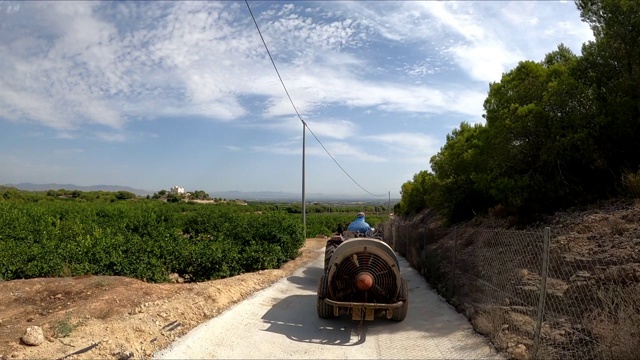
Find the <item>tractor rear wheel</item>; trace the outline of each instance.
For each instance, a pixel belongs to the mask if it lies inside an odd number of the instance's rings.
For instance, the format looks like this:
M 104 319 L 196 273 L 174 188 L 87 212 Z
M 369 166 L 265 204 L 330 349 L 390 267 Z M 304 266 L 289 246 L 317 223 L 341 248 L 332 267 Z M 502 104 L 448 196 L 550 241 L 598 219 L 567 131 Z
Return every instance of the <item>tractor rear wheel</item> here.
M 408 311 L 408 285 L 407 281 L 403 278 L 401 278 L 400 294 L 398 300 L 403 301 L 403 305 L 399 308 L 393 310 L 393 314 L 391 319 L 395 321 L 402 321 L 406 318 Z
M 320 281 L 318 288 L 317 295 L 317 313 L 320 318 L 325 319 L 331 318 L 333 315 L 333 306 L 326 303 L 325 299 L 328 295 L 328 282 L 325 275 L 322 275 Z
M 332 256 L 337 248 L 343 241 L 341 238 L 332 238 L 326 242 L 325 251 L 324 268 L 325 272 L 328 271 L 328 268 L 330 260 Z

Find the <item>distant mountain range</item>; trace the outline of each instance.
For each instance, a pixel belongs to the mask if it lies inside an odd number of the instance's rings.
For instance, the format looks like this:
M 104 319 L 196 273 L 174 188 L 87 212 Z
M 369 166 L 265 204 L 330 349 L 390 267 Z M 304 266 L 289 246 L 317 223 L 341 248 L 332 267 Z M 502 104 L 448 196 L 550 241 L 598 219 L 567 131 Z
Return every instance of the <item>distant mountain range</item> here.
M 81 186 L 70 184 L 60 184 L 54 183 L 44 184 L 21 183 L 17 184 L 6 184 L 6 186 L 28 191 L 42 191 L 63 189 L 68 190 L 91 191 L 107 191 L 111 192 L 120 191 L 128 191 L 140 196 L 152 195 L 155 192 L 146 190 L 133 188 L 128 186 L 106 185 Z M 245 192 L 241 191 L 213 191 L 208 193 L 213 198 L 238 199 L 249 201 L 276 201 L 297 202 L 301 202 L 301 193 L 297 193 L 266 191 Z M 305 197 L 307 202 L 351 202 L 355 203 L 360 202 L 373 202 L 385 204 L 389 201 L 387 197 L 376 197 L 356 195 L 335 195 L 319 193 L 307 193 Z M 392 199 L 392 203 L 396 203 L 399 199 Z
M 93 191 L 107 191 L 111 192 L 122 191 L 127 191 L 140 196 L 152 195 L 154 193 L 146 190 L 136 189 L 128 186 L 106 185 L 81 186 L 70 184 L 59 184 L 55 183 L 45 184 L 20 183 L 18 184 L 6 184 L 3 186 L 14 187 L 21 190 L 32 191 L 41 191 L 65 189 L 66 190 Z
M 284 201 L 301 202 L 302 193 L 277 192 L 269 191 L 250 192 L 234 191 L 226 191 L 224 192 L 209 192 L 210 196 L 215 198 L 236 199 L 240 199 L 250 201 Z M 307 193 L 304 199 L 308 202 L 320 201 L 353 202 L 377 202 L 386 204 L 388 201 L 388 197 L 376 197 L 357 195 L 343 195 L 316 193 Z M 391 199 L 393 204 L 400 199 Z

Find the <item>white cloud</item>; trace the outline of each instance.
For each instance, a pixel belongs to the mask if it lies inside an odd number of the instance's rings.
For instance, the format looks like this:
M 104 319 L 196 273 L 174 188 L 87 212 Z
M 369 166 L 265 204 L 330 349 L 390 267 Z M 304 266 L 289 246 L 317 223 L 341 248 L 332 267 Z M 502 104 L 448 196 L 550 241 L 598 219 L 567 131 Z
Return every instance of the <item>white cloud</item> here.
M 19 11 L 20 7 L 20 3 L 18 2 L 2 2 L 4 3 L 0 3 L 0 11 L 4 10 L 7 14 L 11 14 L 16 12 Z
M 425 1 L 427 2 L 375 3 L 351 2 L 338 2 L 337 6 L 357 14 L 379 35 L 386 39 L 396 42 L 412 42 L 415 46 L 424 48 L 425 57 L 432 58 L 435 53 L 440 57 L 445 57 L 466 71 L 471 79 L 484 83 L 499 80 L 502 73 L 514 67 L 521 60 L 539 60 L 547 53 L 554 50 L 559 42 L 563 42 L 578 52 L 582 43 L 592 38 L 591 31 L 587 25 L 581 22 L 574 4 L 566 4 L 542 1 L 534 2 L 511 1 L 507 2 L 449 2 Z M 415 75 L 417 70 L 424 69 L 421 61 L 417 61 L 412 68 L 411 64 L 405 68 L 408 74 Z
M 515 2 L 511 1 L 506 3 L 503 7 L 500 8 L 498 13 L 500 17 L 504 19 L 512 26 L 519 28 L 535 26 L 540 20 L 537 16 L 531 15 L 536 13 L 536 2 Z
M 328 121 L 306 121 L 308 127 L 317 136 L 321 138 L 331 138 L 343 140 L 355 134 L 357 127 L 355 123 L 345 120 L 330 120 Z
M 324 143 L 325 146 L 330 152 L 333 157 L 339 162 L 342 163 L 346 160 L 357 160 L 369 162 L 383 162 L 388 161 L 388 158 L 375 154 L 370 153 L 361 147 L 345 142 L 330 142 Z M 310 146 L 310 150 L 313 155 L 328 156 L 324 150 L 319 146 L 314 145 Z
M 428 164 L 430 157 L 439 150 L 442 143 L 430 135 L 419 133 L 402 133 L 390 133 L 375 135 L 361 135 L 349 137 L 348 141 L 325 141 L 321 138 L 324 146 L 341 165 L 352 160 L 377 163 L 392 161 L 396 163 Z M 302 141 L 298 137 L 293 140 L 265 146 L 253 146 L 254 151 L 284 155 L 302 156 Z M 325 150 L 312 138 L 308 135 L 306 152 L 307 156 L 313 156 L 330 159 Z
M 61 149 L 57 149 L 52 152 L 56 155 L 66 155 L 83 153 L 84 151 L 84 149 L 80 148 L 65 148 Z
M 76 137 L 77 136 L 71 133 L 72 132 L 61 131 L 59 132 L 57 132 L 55 138 L 58 139 L 75 139 Z
M 329 138 L 341 140 L 345 139 L 355 134 L 358 128 L 354 122 L 346 120 L 329 118 L 319 118 L 314 120 L 306 120 L 308 128 L 319 137 L 323 139 Z M 247 127 L 258 127 L 277 130 L 283 132 L 293 134 L 301 134 L 302 130 L 302 122 L 296 117 L 284 117 L 272 119 L 266 122 L 254 123 L 244 125 Z M 307 136 L 312 136 L 308 132 Z
M 526 57 L 520 53 L 511 51 L 505 49 L 504 45 L 497 41 L 483 43 L 481 47 L 476 44 L 455 46 L 447 50 L 453 53 L 459 64 L 473 79 L 486 82 L 499 81 L 503 73 L 507 71 L 509 66 L 515 64 Z
M 470 6 L 458 7 L 456 2 L 420 2 L 415 4 L 422 7 L 428 13 L 436 19 L 437 19 L 440 25 L 443 25 L 453 30 L 467 40 L 473 42 L 477 42 L 486 39 L 488 35 L 486 29 L 480 25 L 480 24 L 470 11 Z
M 435 24 L 425 17 L 422 11 L 413 2 L 375 2 L 353 1 L 341 1 L 334 4 L 368 27 L 373 31 L 387 39 L 397 42 L 420 38 L 426 33 L 432 33 Z
M 593 32 L 588 26 L 584 26 L 584 24 L 577 24 L 566 21 L 562 21 L 557 23 L 548 25 L 544 30 L 544 36 L 565 37 L 572 37 L 585 39 L 590 40 L 594 40 Z
M 300 73 L 295 76 L 296 82 L 288 87 L 298 110 L 302 113 L 309 112 L 324 104 L 345 105 L 351 107 L 375 107 L 383 111 L 409 113 L 413 112 L 439 114 L 446 112 L 455 112 L 463 114 L 477 115 L 477 111 L 464 107 L 457 106 L 460 102 L 462 96 L 469 95 L 467 90 L 464 94 L 456 91 L 455 87 L 446 84 L 443 90 L 431 86 L 402 84 L 386 81 L 364 80 L 357 78 L 345 71 L 339 71 L 317 65 L 315 69 Z M 278 99 L 273 98 L 265 115 L 271 116 L 290 115 L 294 113 L 292 106 L 287 97 L 283 96 Z
M 251 124 L 281 131 L 299 131 L 299 122 L 280 84 L 245 8 L 237 3 L 215 2 L 104 3 L 92 2 L 26 2 L 0 12 L 0 33 L 0 119 L 38 123 L 58 130 L 58 137 L 76 138 L 84 126 L 101 127 L 95 136 L 104 141 L 125 141 L 131 138 L 123 133 L 127 123 L 139 119 L 198 116 L 220 121 L 247 119 Z M 559 39 L 569 38 L 575 44 L 591 31 L 585 25 L 553 13 L 553 4 L 512 2 L 505 3 L 405 2 L 324 2 L 321 8 L 307 8 L 298 4 L 267 4 L 267 11 L 257 13 L 259 24 L 295 104 L 314 132 L 323 139 L 347 140 L 358 130 L 355 122 L 325 116 L 322 111 L 329 106 L 344 106 L 372 113 L 425 114 L 461 114 L 481 122 L 482 103 L 486 95 L 486 82 L 499 80 L 501 74 L 520 60 L 543 54 L 554 49 Z M 412 49 L 410 60 L 394 52 L 404 46 Z M 342 147 L 343 154 L 357 154 L 362 150 Z M 452 63 L 464 70 L 467 78 L 455 72 Z M 448 77 L 440 82 L 433 82 L 434 76 Z
M 324 146 L 328 149 L 333 157 L 340 163 L 350 160 L 356 160 L 370 162 L 386 162 L 388 158 L 368 153 L 360 147 L 344 142 L 323 142 Z M 291 155 L 302 156 L 302 141 L 297 142 L 290 142 L 274 144 L 266 146 L 252 146 L 252 150 L 263 153 L 270 153 L 282 155 Z M 326 151 L 314 141 L 313 143 L 308 142 L 305 151 L 305 156 L 312 156 L 328 158 Z
M 99 124 L 117 128 L 123 124 L 124 120 L 117 111 L 103 99 L 105 80 L 112 75 L 100 70 L 100 64 L 109 61 L 112 51 L 108 44 L 109 38 L 116 32 L 112 26 L 96 19 L 92 14 L 95 3 L 73 3 L 54 2 L 54 3 L 29 3 L 30 11 L 37 13 L 36 19 L 46 17 L 47 21 L 41 23 L 48 27 L 38 29 L 27 37 L 27 41 L 23 44 L 19 38 L 11 39 L 25 31 L 18 26 L 20 19 L 31 14 L 22 14 L 27 6 L 23 6 L 20 11 L 4 20 L 8 20 L 8 26 L 13 21 L 19 22 L 13 26 L 19 28 L 16 33 L 0 39 L 0 56 L 6 61 L 0 72 L 0 102 L 6 110 L 3 115 L 12 120 L 26 120 L 40 122 L 57 129 L 73 129 L 85 122 Z M 59 36 L 54 43 L 47 43 L 45 39 L 51 34 Z M 106 41 L 106 45 L 97 47 L 92 46 Z M 99 67 L 93 69 L 89 65 Z
M 70 128 L 71 126 L 56 110 L 55 105 L 48 99 L 37 94 L 33 94 L 26 91 L 15 90 L 5 87 L 0 87 L 0 114 L 3 118 L 14 121 L 27 120 L 31 120 L 45 123 L 51 127 L 61 129 Z
M 361 46 L 363 38 L 362 29 L 364 25 L 359 22 L 349 18 L 326 22 L 318 20 L 318 16 L 312 18 L 312 14 L 296 13 L 295 9 L 300 7 L 293 4 L 286 4 L 278 14 L 270 13 L 263 13 L 258 20 L 259 25 L 268 45 L 274 49 L 276 53 L 289 52 L 293 49 L 304 53 L 306 49 L 338 50 L 347 47 Z
M 252 24 L 228 3 L 188 2 L 151 4 L 124 3 L 108 4 L 90 2 L 76 3 L 28 3 L 7 20 L 6 25 L 18 29 L 15 33 L 0 38 L 0 54 L 6 63 L 0 66 L 0 116 L 13 121 L 33 121 L 61 130 L 72 130 L 91 123 L 118 130 L 135 117 L 150 118 L 161 116 L 196 115 L 227 121 L 246 116 L 248 111 L 239 98 L 256 95 L 266 98 L 265 116 L 272 117 L 292 114 L 293 110 L 278 81 Z M 329 104 L 376 108 L 386 111 L 441 113 L 445 111 L 469 112 L 456 106 L 456 96 L 435 88 L 366 78 L 373 68 L 373 61 L 345 51 L 367 45 L 371 19 L 354 17 L 322 18 L 313 12 L 300 11 L 298 4 L 283 8 L 280 15 L 265 13 L 259 18 L 266 38 L 297 107 L 305 116 Z M 412 11 L 394 18 L 390 31 L 399 31 L 400 19 L 420 21 L 419 13 Z M 37 26 L 27 29 L 21 21 L 28 18 L 38 19 Z M 422 64 L 411 71 L 424 73 L 428 65 Z
M 251 147 L 254 151 L 262 153 L 269 153 L 281 155 L 302 155 L 302 148 L 300 144 L 297 148 L 289 145 L 279 144 L 274 144 L 267 146 L 255 146 Z
M 429 135 L 420 133 L 389 133 L 385 134 L 367 136 L 364 138 L 368 143 L 375 144 L 376 147 L 380 148 L 392 158 L 394 162 L 399 163 L 422 164 L 428 164 L 431 156 L 438 152 L 441 145 L 441 141 Z
M 99 132 L 94 135 L 99 139 L 106 142 L 125 142 L 127 138 L 124 134 L 120 133 L 115 133 Z
M 365 138 L 377 144 L 383 144 L 394 150 L 396 152 L 408 154 L 417 154 L 432 153 L 438 150 L 440 141 L 429 135 L 417 133 L 390 133 L 386 134 L 365 136 Z
M 455 3 L 435 2 L 425 2 L 421 3 L 427 12 L 437 20 L 440 24 L 461 36 L 463 40 L 456 42 L 443 52 L 452 54 L 455 60 L 473 79 L 485 82 L 499 80 L 503 72 L 509 67 L 525 57 L 516 49 L 510 49 L 488 24 L 492 22 L 473 11 L 471 6 L 457 7 Z

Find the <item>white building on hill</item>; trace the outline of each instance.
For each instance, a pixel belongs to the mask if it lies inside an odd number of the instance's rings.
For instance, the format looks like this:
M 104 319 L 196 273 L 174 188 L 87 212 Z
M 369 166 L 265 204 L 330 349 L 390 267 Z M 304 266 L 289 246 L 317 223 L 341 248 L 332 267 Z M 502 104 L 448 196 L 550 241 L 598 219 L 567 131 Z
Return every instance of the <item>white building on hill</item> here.
M 170 192 L 172 193 L 183 194 L 185 193 L 184 187 L 174 186 L 170 188 Z

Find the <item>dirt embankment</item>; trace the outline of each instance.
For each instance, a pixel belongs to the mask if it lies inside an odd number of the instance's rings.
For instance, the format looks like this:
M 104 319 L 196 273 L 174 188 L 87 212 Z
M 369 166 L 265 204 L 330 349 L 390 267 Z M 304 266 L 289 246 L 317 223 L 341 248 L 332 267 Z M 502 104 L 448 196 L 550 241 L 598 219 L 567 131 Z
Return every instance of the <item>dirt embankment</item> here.
M 110 359 L 148 358 L 156 351 L 167 346 L 174 340 L 206 320 L 216 316 L 229 307 L 258 291 L 289 275 L 298 268 L 317 257 L 316 250 L 324 247 L 326 239 L 314 238 L 306 241 L 299 257 L 285 264 L 279 269 L 248 273 L 229 278 L 199 283 L 185 283 L 155 284 L 124 277 L 92 276 L 69 278 L 43 278 L 0 282 L 0 359 L 64 358 L 71 359 Z M 22 342 L 21 338 L 29 326 L 42 327 L 44 340 L 40 346 L 28 346 Z
M 540 359 L 609 359 L 636 358 L 640 348 L 640 200 L 614 200 L 587 207 L 557 213 L 532 226 L 522 229 L 514 229 L 505 218 L 489 217 L 458 225 L 456 230 L 444 227 L 442 219 L 428 212 L 403 221 L 396 229 L 396 247 L 450 303 L 469 318 L 477 331 L 489 337 L 497 348 L 517 359 L 529 359 L 536 350 Z M 550 228 L 550 238 L 544 310 L 537 349 L 535 340 L 541 293 L 545 226 Z

